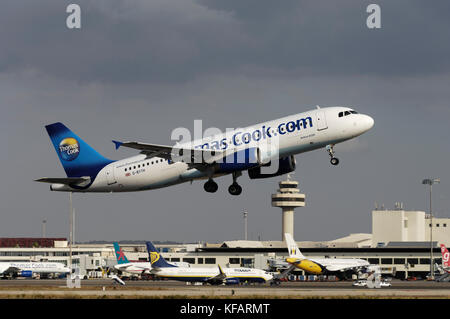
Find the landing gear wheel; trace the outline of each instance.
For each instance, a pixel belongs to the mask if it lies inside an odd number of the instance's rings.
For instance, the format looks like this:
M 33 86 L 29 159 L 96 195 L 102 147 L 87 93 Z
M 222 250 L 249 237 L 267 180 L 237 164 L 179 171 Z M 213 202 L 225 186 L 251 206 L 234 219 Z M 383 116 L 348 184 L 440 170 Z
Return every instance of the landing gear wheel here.
M 204 184 L 204 189 L 206 192 L 213 193 L 217 191 L 218 190 L 218 186 L 216 182 L 215 182 L 211 179 Z
M 335 166 L 339 164 L 339 159 L 334 157 L 332 157 L 330 161 L 331 164 Z
M 335 166 L 339 164 L 339 159 L 335 157 L 334 156 L 334 144 L 331 144 L 326 146 L 326 149 L 330 157 L 331 157 L 330 162 L 331 164 Z
M 235 183 L 234 183 L 229 186 L 228 190 L 231 195 L 236 195 L 236 196 L 241 194 L 242 192 L 242 188 L 239 184 Z

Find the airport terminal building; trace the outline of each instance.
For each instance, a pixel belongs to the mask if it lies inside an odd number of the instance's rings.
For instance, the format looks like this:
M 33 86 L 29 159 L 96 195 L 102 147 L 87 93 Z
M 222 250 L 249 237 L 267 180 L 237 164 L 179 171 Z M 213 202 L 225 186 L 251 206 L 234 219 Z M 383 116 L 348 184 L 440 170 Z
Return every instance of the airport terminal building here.
M 412 276 L 424 278 L 430 271 L 431 246 L 429 241 L 430 228 L 430 217 L 422 211 L 407 211 L 400 209 L 393 210 L 373 210 L 372 215 L 372 234 L 353 234 L 336 240 L 324 242 L 297 242 L 305 257 L 332 258 L 358 258 L 368 260 L 371 264 L 380 266 L 383 274 L 404 278 Z M 283 269 L 286 265 L 283 260 L 288 256 L 285 243 L 280 241 L 252 241 L 239 240 L 213 244 L 208 243 L 186 244 L 155 244 L 168 261 L 180 261 L 189 263 L 193 267 L 215 267 L 219 265 L 227 267 L 252 267 L 271 270 Z M 0 261 L 49 261 L 69 263 L 70 248 L 65 238 L 0 238 Z M 101 271 L 117 264 L 112 243 L 102 244 L 75 244 L 72 248 L 72 262 L 80 267 L 82 275 L 88 277 L 98 277 L 102 275 Z M 442 261 L 439 244 L 450 246 L 450 219 L 433 218 L 433 254 L 434 262 L 440 265 Z M 121 243 L 122 249 L 130 261 L 149 261 L 144 243 Z

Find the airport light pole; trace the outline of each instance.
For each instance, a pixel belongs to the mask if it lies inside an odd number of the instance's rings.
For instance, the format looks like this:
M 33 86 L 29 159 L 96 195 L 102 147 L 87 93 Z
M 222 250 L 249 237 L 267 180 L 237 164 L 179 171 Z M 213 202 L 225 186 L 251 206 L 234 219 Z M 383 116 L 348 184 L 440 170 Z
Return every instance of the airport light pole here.
M 72 196 L 72 192 L 69 192 L 69 201 L 70 219 L 69 217 L 70 222 L 69 243 L 69 268 L 72 269 L 72 249 L 73 231 L 73 211 Z
M 247 220 L 248 216 L 248 212 L 246 211 L 243 212 L 244 222 L 244 239 L 247 240 L 248 238 L 248 222 Z
M 46 224 L 47 220 L 45 218 L 42 222 L 42 238 L 46 238 Z
M 430 275 L 432 280 L 434 280 L 434 269 L 433 248 L 433 239 L 432 235 L 433 229 L 433 225 L 432 204 L 432 185 L 440 183 L 440 179 L 439 178 L 436 178 L 432 179 L 423 179 L 422 184 L 430 186 L 429 191 L 429 204 L 430 224 Z

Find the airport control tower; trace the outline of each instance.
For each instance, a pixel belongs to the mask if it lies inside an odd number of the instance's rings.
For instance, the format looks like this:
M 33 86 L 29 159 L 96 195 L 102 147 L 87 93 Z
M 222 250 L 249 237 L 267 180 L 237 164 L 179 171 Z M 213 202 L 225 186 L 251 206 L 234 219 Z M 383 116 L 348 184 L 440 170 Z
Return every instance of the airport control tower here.
M 282 210 L 282 241 L 284 241 L 284 233 L 290 233 L 294 238 L 294 209 L 297 207 L 305 207 L 305 194 L 301 194 L 298 187 L 298 182 L 290 180 L 290 176 L 288 174 L 287 180 L 279 182 L 279 189 L 277 193 L 272 195 L 272 207 L 280 207 Z

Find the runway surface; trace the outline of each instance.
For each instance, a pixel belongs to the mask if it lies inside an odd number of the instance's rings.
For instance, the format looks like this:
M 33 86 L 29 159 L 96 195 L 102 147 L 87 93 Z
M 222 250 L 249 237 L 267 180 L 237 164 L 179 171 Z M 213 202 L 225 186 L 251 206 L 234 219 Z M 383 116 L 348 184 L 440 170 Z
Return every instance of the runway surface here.
M 176 298 L 297 298 L 439 298 L 450 298 L 450 282 L 414 281 L 392 281 L 392 286 L 375 289 L 363 287 L 353 287 L 351 281 L 345 282 L 283 282 L 280 286 L 259 285 L 219 286 L 203 285 L 205 286 L 191 285 L 174 281 L 126 281 L 126 287 L 115 284 L 109 279 L 81 280 L 81 288 L 66 288 L 66 280 L 46 280 L 17 279 L 13 280 L 0 280 L 0 298 L 163 298 L 167 297 Z

